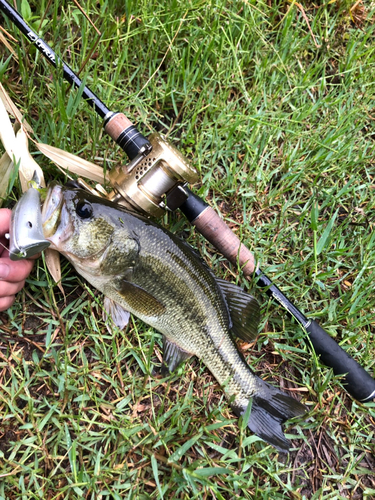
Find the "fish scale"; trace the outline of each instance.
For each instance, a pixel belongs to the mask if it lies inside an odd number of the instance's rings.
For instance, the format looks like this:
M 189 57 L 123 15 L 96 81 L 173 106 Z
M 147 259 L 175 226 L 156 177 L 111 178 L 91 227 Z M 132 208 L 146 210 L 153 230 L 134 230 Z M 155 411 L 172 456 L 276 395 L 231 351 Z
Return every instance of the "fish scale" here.
M 146 218 L 80 190 L 55 185 L 50 187 L 42 214 L 45 237 L 51 242 L 51 247 L 65 255 L 84 278 L 106 296 L 109 301 L 108 314 L 115 308 L 117 313 L 128 311 L 159 331 L 164 335 L 164 367 L 173 370 L 181 362 L 191 355 L 198 356 L 222 386 L 233 409 L 238 416 L 244 415 L 250 402 L 252 403 L 248 427 L 259 436 L 282 451 L 287 451 L 290 445 L 283 433 L 281 426 L 287 419 L 305 414 L 306 409 L 302 404 L 262 380 L 251 371 L 232 338 L 231 330 L 245 340 L 256 338 L 259 317 L 259 307 L 255 299 L 235 285 L 217 279 L 196 253 L 186 244 L 165 229 Z

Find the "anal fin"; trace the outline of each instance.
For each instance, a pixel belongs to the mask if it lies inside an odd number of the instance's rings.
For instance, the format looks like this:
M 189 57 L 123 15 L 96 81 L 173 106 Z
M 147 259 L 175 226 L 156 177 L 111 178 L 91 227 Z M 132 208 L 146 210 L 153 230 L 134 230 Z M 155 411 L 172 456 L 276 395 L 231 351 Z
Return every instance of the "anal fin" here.
M 232 322 L 232 331 L 235 336 L 247 342 L 254 341 L 258 334 L 258 327 L 260 319 L 260 309 L 258 301 L 252 296 L 236 285 L 219 278 L 215 278 L 222 291 L 226 300 Z
M 165 375 L 174 371 L 180 364 L 191 356 L 191 354 L 185 351 L 169 340 L 164 336 L 163 339 L 163 363 L 161 369 L 161 374 Z

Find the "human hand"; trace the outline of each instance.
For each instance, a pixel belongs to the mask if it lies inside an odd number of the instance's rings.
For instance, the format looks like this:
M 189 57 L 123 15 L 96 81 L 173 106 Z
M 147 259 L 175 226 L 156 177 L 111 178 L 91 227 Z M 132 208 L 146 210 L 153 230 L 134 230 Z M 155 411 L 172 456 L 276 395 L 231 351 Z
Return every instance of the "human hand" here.
M 33 260 L 27 259 L 16 261 L 11 261 L 9 257 L 8 242 L 4 235 L 9 232 L 10 221 L 11 217 L 11 210 L 7 209 L 0 209 L 0 311 L 3 311 L 9 308 L 13 303 L 15 299 L 15 295 L 22 289 L 25 283 L 25 280 L 32 270 L 33 264 Z

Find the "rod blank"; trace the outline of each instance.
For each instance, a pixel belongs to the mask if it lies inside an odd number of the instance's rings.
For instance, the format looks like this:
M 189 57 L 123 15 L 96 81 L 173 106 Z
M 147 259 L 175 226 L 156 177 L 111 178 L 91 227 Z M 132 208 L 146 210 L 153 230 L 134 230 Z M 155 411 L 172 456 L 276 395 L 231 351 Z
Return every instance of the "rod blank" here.
M 71 84 L 78 88 L 83 86 L 83 96 L 87 101 L 103 119 L 111 112 L 104 104 L 88 87 L 84 85 L 82 81 L 73 71 L 69 66 L 60 59 L 49 45 L 35 33 L 18 12 L 5 0 L 0 0 L 0 9 L 17 27 L 27 38 L 54 67 L 61 66 L 64 78 Z
M 83 88 L 82 96 L 94 109 L 97 113 L 104 121 L 104 126 L 106 131 L 119 145 L 127 154 L 131 160 L 142 150 L 147 154 L 151 149 L 151 145 L 147 138 L 144 137 L 124 114 L 111 111 L 98 97 L 95 93 L 91 91 L 65 62 L 60 59 L 49 45 L 33 31 L 18 12 L 5 0 L 0 0 L 0 10 L 8 17 L 47 60 L 51 64 L 56 67 L 61 67 L 64 77 L 69 83 L 78 88 Z

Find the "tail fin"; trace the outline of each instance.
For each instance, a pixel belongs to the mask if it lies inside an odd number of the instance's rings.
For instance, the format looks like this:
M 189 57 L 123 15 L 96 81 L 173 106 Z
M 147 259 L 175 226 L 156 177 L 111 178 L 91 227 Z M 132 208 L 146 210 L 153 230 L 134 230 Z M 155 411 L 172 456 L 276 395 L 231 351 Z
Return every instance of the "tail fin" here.
M 250 430 L 280 451 L 285 453 L 289 451 L 290 442 L 285 436 L 282 429 L 282 424 L 287 420 L 294 417 L 303 415 L 307 412 L 307 408 L 295 399 L 285 394 L 263 381 L 259 393 L 253 396 L 250 417 L 248 423 Z M 233 407 L 234 410 L 238 416 L 242 415 L 246 412 L 246 408 Z

